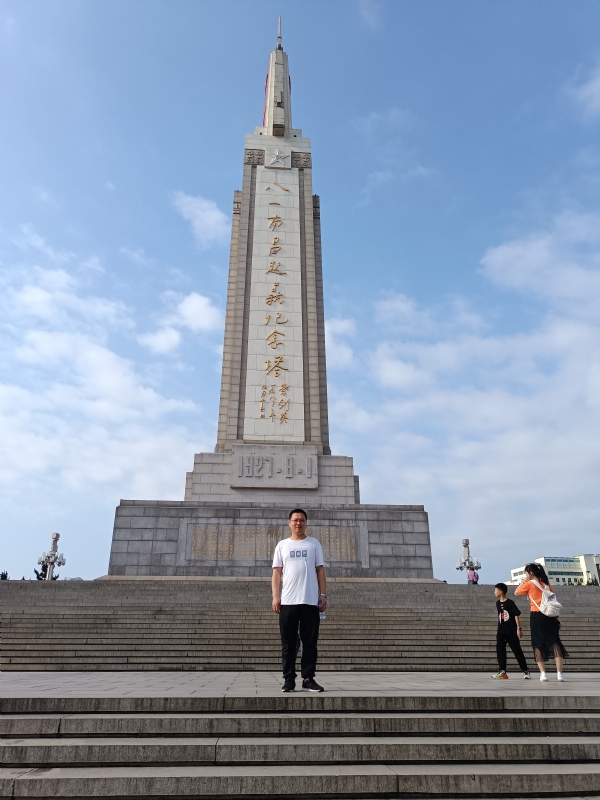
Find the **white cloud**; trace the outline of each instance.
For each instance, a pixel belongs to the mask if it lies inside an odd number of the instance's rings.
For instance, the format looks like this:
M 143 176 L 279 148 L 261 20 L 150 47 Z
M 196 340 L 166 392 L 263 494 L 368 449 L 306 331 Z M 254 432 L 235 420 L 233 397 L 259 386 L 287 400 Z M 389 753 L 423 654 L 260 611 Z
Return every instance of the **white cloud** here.
M 371 140 L 382 135 L 389 137 L 390 133 L 406 130 L 414 121 L 414 117 L 410 112 L 394 107 L 393 107 L 384 112 L 372 112 L 362 117 L 358 117 L 353 120 L 353 125 L 357 132 L 366 139 Z
M 383 343 L 376 348 L 372 363 L 372 373 L 378 383 L 383 386 L 390 387 L 405 391 L 414 389 L 429 384 L 431 379 L 427 371 L 416 366 L 408 360 L 404 360 L 396 356 L 390 343 Z
M 169 353 L 177 349 L 181 341 L 181 334 L 174 328 L 170 326 L 166 326 L 158 329 L 155 333 L 139 335 L 138 342 L 149 349 L 153 352 L 159 354 L 164 354 Z
M 82 269 L 87 270 L 94 272 L 103 273 L 105 271 L 100 259 L 97 255 L 93 255 L 82 261 L 80 265 Z
M 219 330 L 222 326 L 222 315 L 221 310 L 214 306 L 210 298 L 201 295 L 195 292 L 192 292 L 181 300 L 176 307 L 176 312 L 177 318 L 180 324 L 195 332 L 202 331 L 210 331 Z
M 364 433 L 370 430 L 377 430 L 383 421 L 381 415 L 369 412 L 359 405 L 353 397 L 348 391 L 341 391 L 332 386 L 328 394 L 329 414 L 331 419 L 335 420 L 337 425 L 348 431 Z
M 408 143 L 410 129 L 414 127 L 415 119 L 410 112 L 396 108 L 391 108 L 384 112 L 372 112 L 362 117 L 355 118 L 352 123 L 358 138 L 357 145 L 368 157 L 368 163 L 376 167 L 367 173 L 358 206 L 367 206 L 375 192 L 383 186 L 392 183 L 403 185 L 415 179 L 424 179 L 432 177 L 435 173 L 434 169 L 423 166 L 420 162 L 415 147 Z
M 3 310 L 4 319 L 19 324 L 36 320 L 45 322 L 51 326 L 63 326 L 72 330 L 86 328 L 92 326 L 114 326 L 127 328 L 131 326 L 130 311 L 122 302 L 91 295 L 82 295 L 75 277 L 62 268 L 45 269 L 40 267 L 34 267 L 24 275 L 18 286 L 11 285 L 6 288 L 4 296 L 0 298 L 0 306 Z M 51 260 L 56 261 L 55 256 L 51 255 Z
M 368 389 L 357 386 L 353 392 L 331 389 L 333 438 L 340 440 L 345 451 L 362 454 L 357 460 L 363 502 L 424 503 L 430 514 L 437 575 L 451 580 L 462 537 L 469 537 L 484 565 L 483 576 L 488 583 L 507 578 L 509 568 L 541 554 L 589 552 L 594 548 L 600 523 L 597 483 L 600 465 L 600 331 L 598 276 L 600 269 L 600 226 L 595 215 L 570 213 L 558 215 L 548 227 L 489 249 L 483 257 L 483 274 L 500 288 L 524 293 L 545 311 L 540 322 L 523 324 L 518 332 L 491 333 L 492 324 L 459 298 L 437 305 L 421 305 L 407 295 L 394 295 L 375 304 L 379 342 L 355 333 L 354 361 L 370 366 Z
M 218 207 L 214 201 L 203 198 L 187 195 L 180 191 L 173 191 L 172 196 L 173 203 L 184 219 L 190 223 L 195 240 L 200 249 L 207 249 L 213 245 L 226 241 L 229 237 L 230 231 L 230 222 L 227 216 Z
M 376 302 L 376 320 L 379 325 L 414 338 L 427 337 L 432 335 L 439 336 L 440 332 L 459 331 L 463 333 L 470 330 L 480 330 L 486 326 L 482 316 L 474 311 L 465 298 L 456 296 L 447 298 L 444 302 L 424 308 L 418 304 L 416 300 L 401 293 L 391 293 L 388 297 Z
M 208 333 L 222 330 L 223 322 L 222 312 L 212 302 L 209 298 L 194 292 L 184 297 L 174 292 L 166 292 L 163 299 L 172 309 L 168 314 L 163 316 L 160 328 L 154 333 L 138 336 L 138 342 L 156 353 L 163 354 L 174 352 L 181 342 L 181 335 L 178 329 L 185 328 L 197 333 L 201 332 Z
M 357 207 L 364 207 L 369 203 L 375 191 L 382 186 L 393 181 L 396 176 L 394 172 L 386 169 L 387 170 L 378 170 L 367 174 L 365 184 L 361 190 L 361 199 Z
M 132 362 L 108 346 L 114 332 L 119 343 L 133 326 L 131 311 L 122 302 L 84 291 L 77 275 L 67 270 L 65 262 L 81 263 L 74 253 L 63 259 L 59 251 L 29 228 L 26 239 L 25 256 L 32 255 L 34 266 L 23 262 L 23 239 L 11 242 L 19 247 L 18 266 L 4 265 L 0 295 L 0 324 L 2 328 L 0 371 L 0 480 L 6 491 L 18 494 L 25 485 L 28 493 L 35 492 L 38 503 L 51 502 L 57 491 L 64 493 L 64 486 L 79 488 L 104 485 L 113 505 L 123 489 L 134 494 L 153 487 L 157 495 L 168 468 L 186 458 L 198 443 L 187 424 L 197 417 L 199 409 L 190 399 L 165 397 Z M 101 279 L 103 274 L 93 269 L 84 275 L 87 282 Z M 181 474 L 168 480 L 169 492 L 184 480 Z M 2 243 L 6 253 L 11 241 Z
M 119 252 L 132 262 L 145 267 L 150 267 L 155 265 L 156 261 L 154 258 L 147 256 L 147 255 L 142 247 L 134 248 L 130 248 L 124 246 L 120 248 Z
M 37 233 L 31 224 L 25 224 L 21 226 L 21 235 L 16 242 L 24 251 L 35 250 L 37 251 L 53 262 L 59 264 L 64 264 L 70 261 L 75 257 L 74 253 L 70 251 L 58 250 L 49 245 L 45 239 Z
M 351 367 L 354 362 L 354 355 L 352 347 L 344 340 L 344 337 L 350 337 L 354 335 L 356 327 L 354 320 L 350 319 L 333 318 L 325 321 L 326 354 L 327 364 L 328 369 L 343 369 Z
M 401 330 L 415 334 L 432 331 L 434 325 L 432 316 L 429 310 L 420 309 L 414 299 L 400 293 L 395 293 L 376 304 L 376 317 L 378 322 L 390 325 Z
M 575 316 L 590 315 L 597 318 L 600 313 L 600 215 L 568 212 L 557 216 L 549 229 L 534 232 L 528 236 L 488 249 L 482 259 L 483 273 L 494 282 L 504 287 L 531 294 L 550 302 L 553 307 L 562 309 Z
M 177 401 L 164 399 L 153 388 L 145 387 L 134 370 L 132 364 L 104 346 L 81 334 L 41 331 L 34 331 L 26 333 L 22 344 L 15 349 L 15 357 L 24 364 L 37 367 L 40 373 L 49 376 L 44 379 L 45 390 L 41 394 L 43 401 L 95 420 L 120 422 L 157 417 L 164 413 L 194 407 L 189 401 Z M 32 396 L 31 403 L 35 406 L 36 400 Z M 64 376 L 61 380 L 57 375 Z
M 575 103 L 586 117 L 593 118 L 600 116 L 600 61 L 585 80 L 573 81 L 567 89 L 567 92 Z

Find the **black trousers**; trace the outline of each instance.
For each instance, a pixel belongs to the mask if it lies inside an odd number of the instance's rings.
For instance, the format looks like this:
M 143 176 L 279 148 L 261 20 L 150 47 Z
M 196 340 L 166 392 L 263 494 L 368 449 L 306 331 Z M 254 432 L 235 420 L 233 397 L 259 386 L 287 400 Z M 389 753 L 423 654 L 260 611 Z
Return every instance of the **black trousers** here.
M 516 633 L 505 633 L 499 630 L 497 633 L 497 658 L 500 671 L 506 671 L 507 661 L 506 645 L 509 645 L 517 661 L 520 668 L 523 672 L 528 671 L 527 663 L 522 649 L 520 641 Z
M 282 605 L 280 609 L 279 620 L 282 648 L 282 668 L 284 678 L 294 680 L 296 676 L 295 665 L 298 648 L 298 632 L 302 643 L 301 674 L 303 679 L 313 679 L 316 671 L 317 655 L 317 645 L 320 621 L 318 607 L 313 605 L 302 604 L 298 605 Z

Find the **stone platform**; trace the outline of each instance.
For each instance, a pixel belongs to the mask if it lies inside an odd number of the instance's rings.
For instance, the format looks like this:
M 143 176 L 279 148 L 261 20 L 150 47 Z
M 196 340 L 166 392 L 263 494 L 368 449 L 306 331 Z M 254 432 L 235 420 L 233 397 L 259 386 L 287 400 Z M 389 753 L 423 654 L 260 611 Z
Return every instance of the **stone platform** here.
M 172 501 L 121 501 L 116 512 L 108 575 L 117 576 L 226 576 L 270 577 L 273 552 L 278 541 L 289 536 L 287 519 L 294 502 L 293 497 L 289 503 Z M 433 578 L 428 518 L 423 506 L 403 505 L 305 505 L 309 520 L 308 535 L 318 538 L 323 545 L 328 577 L 354 577 Z
M 274 672 L 143 673 L 16 673 L 2 676 L 0 796 L 28 798 L 233 798 L 390 798 L 477 798 L 597 797 L 600 793 L 600 675 L 568 674 L 569 683 L 512 680 L 494 683 L 488 675 L 417 673 L 341 673 L 326 676 L 326 694 L 280 693 L 281 677 Z
M 140 672 L 20 672 L 2 673 L 0 677 L 0 697 L 3 703 L 3 713 L 60 713 L 58 705 L 72 713 L 143 711 L 152 713 L 217 710 L 238 711 L 262 710 L 268 713 L 293 708 L 309 711 L 347 711 L 376 710 L 415 711 L 426 702 L 430 711 L 456 712 L 458 700 L 463 711 L 481 711 L 500 712 L 510 710 L 600 712 L 600 673 L 565 673 L 567 681 L 559 684 L 554 673 L 546 684 L 539 681 L 539 673 L 532 673 L 533 679 L 525 682 L 518 672 L 507 681 L 492 680 L 490 675 L 459 672 L 351 672 L 321 673 L 319 677 L 327 692 L 321 694 L 298 691 L 288 696 L 281 693 L 282 678 L 279 670 L 267 671 L 212 671 L 185 673 L 180 671 Z M 258 706 L 252 698 L 263 698 Z

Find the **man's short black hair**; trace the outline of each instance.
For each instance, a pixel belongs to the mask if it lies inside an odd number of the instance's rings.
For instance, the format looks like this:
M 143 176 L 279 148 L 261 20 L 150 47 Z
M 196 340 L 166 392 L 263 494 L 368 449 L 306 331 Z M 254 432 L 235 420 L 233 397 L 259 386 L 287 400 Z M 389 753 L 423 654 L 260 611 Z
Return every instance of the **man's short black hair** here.
M 494 587 L 502 591 L 502 593 L 506 595 L 507 593 L 507 585 L 503 583 L 497 583 Z
M 308 518 L 307 514 L 304 510 L 300 508 L 296 508 L 291 511 L 290 512 L 288 516 L 288 520 L 291 520 L 292 516 L 296 513 L 299 513 L 304 515 L 306 522 Z

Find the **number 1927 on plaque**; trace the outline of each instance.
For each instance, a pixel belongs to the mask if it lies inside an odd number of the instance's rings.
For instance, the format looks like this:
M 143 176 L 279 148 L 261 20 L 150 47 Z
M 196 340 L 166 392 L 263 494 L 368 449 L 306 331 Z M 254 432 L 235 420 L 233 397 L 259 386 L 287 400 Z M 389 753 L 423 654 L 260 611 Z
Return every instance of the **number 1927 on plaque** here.
M 235 453 L 232 465 L 232 487 L 280 488 L 297 488 L 318 489 L 318 460 L 316 454 L 260 454 L 254 453 Z

